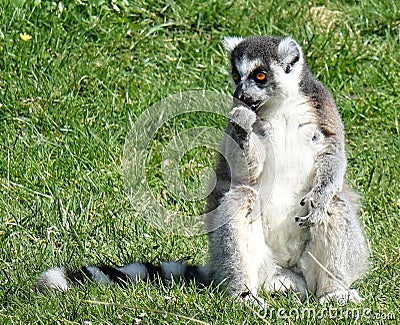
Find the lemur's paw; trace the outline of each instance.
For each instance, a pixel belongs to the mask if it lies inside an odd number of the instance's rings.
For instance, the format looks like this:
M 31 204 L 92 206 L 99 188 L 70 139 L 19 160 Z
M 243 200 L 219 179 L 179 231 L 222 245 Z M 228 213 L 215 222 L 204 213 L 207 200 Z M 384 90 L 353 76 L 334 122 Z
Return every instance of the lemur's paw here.
M 320 204 L 321 199 L 315 192 L 311 191 L 301 199 L 300 205 L 306 207 L 308 212 L 306 215 L 294 218 L 297 223 L 298 221 L 299 226 L 304 227 L 310 227 L 314 226 L 319 223 L 323 220 L 327 213 L 325 208 Z
M 332 199 L 332 197 L 330 197 L 329 193 L 325 193 L 325 191 L 317 188 L 314 188 L 301 199 L 300 204 L 301 206 L 305 206 L 309 211 L 315 210 L 314 209 L 327 211 L 329 206 L 329 204 Z
M 235 127 L 238 126 L 244 130 L 248 133 L 252 132 L 252 127 L 253 125 L 256 121 L 257 117 L 256 113 L 247 107 L 243 106 L 237 106 L 233 107 L 229 114 L 230 114 L 231 118 L 231 122 Z
M 301 227 L 312 227 L 318 224 L 320 224 L 324 217 L 324 212 L 319 210 L 313 210 L 313 211 L 306 215 L 300 217 L 296 217 L 295 220 L 299 225 Z
M 300 202 L 301 207 L 302 206 L 305 206 L 310 210 L 315 208 L 315 203 L 317 200 L 317 195 L 312 191 L 311 191 L 303 197 Z
M 278 292 L 285 293 L 283 292 L 298 293 L 302 297 L 306 298 L 307 285 L 303 276 L 294 272 L 289 269 L 282 269 L 278 273 L 274 275 L 268 283 L 264 283 L 264 287 L 267 291 L 274 292 Z
M 319 298 L 319 302 L 322 304 L 331 303 L 329 302 L 334 302 L 341 306 L 343 306 L 349 303 L 359 303 L 363 301 L 364 299 L 358 294 L 357 290 L 351 289 L 347 290 L 339 290 L 326 294 Z

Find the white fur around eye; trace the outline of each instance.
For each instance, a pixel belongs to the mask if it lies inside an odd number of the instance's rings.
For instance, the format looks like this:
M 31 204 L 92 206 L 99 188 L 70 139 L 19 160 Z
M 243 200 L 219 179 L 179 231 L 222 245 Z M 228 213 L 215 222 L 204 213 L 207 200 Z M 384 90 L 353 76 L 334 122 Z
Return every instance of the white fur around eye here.
M 235 65 L 237 70 L 242 77 L 245 76 L 249 76 L 257 67 L 262 66 L 262 61 L 257 59 L 253 60 L 248 59 L 247 57 L 244 57 L 240 60 L 235 60 Z

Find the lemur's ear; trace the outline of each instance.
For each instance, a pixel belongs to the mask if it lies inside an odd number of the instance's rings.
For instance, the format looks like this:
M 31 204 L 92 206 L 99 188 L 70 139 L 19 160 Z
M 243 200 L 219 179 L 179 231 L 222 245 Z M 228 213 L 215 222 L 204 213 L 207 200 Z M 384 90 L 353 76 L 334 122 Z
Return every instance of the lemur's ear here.
M 230 53 L 232 52 L 237 45 L 243 41 L 243 38 L 241 37 L 225 37 L 222 41 L 222 43 L 225 49 Z
M 285 73 L 289 73 L 293 69 L 296 64 L 301 64 L 303 61 L 303 55 L 299 44 L 294 40 L 290 37 L 282 39 L 278 47 L 278 56 L 283 69 Z

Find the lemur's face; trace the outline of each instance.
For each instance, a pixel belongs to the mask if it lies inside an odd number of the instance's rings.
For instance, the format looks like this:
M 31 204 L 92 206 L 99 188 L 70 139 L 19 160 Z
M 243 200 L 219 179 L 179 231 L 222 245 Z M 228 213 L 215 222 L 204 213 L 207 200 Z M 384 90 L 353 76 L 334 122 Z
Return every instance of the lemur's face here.
M 234 38 L 224 39 L 224 45 L 231 53 L 232 78 L 236 86 L 234 97 L 244 103 L 252 109 L 257 110 L 270 100 L 289 93 L 293 86 L 298 87 L 302 61 L 301 51 L 297 43 L 290 38 L 284 39 L 273 37 L 251 37 L 246 39 Z

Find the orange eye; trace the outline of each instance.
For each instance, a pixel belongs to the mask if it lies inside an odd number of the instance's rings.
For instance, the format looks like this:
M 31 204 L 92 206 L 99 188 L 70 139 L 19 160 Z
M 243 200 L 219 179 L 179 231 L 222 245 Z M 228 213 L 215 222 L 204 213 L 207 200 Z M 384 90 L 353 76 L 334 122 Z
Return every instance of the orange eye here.
M 264 81 L 266 78 L 266 74 L 262 72 L 257 72 L 255 75 L 256 80 L 259 81 Z
M 236 82 L 240 80 L 240 78 L 239 74 L 235 73 L 233 73 L 232 76 L 233 80 Z

